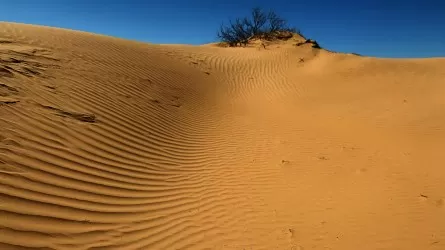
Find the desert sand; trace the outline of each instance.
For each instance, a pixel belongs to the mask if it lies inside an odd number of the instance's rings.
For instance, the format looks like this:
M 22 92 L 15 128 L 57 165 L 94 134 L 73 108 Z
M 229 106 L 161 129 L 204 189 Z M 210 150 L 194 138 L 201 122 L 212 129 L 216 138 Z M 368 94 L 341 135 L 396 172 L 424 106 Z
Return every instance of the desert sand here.
M 302 37 L 271 43 L 265 48 L 255 43 L 245 48 L 224 48 L 211 44 L 201 46 L 149 44 L 71 30 L 13 23 L 0 23 L 0 249 L 220 249 L 352 249 L 445 249 L 445 59 L 387 59 L 366 57 L 312 48 L 310 44 L 294 46 Z

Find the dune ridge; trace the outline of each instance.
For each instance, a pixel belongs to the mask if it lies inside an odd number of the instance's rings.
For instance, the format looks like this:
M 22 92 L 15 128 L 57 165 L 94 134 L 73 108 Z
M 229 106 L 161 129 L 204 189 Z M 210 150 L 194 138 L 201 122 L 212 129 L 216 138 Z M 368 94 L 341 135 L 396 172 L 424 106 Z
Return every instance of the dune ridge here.
M 13 23 L 0 23 L 0 249 L 366 249 L 440 249 L 445 247 L 445 173 L 443 169 L 445 142 L 445 83 L 444 59 L 382 59 L 335 53 L 306 46 L 297 47 L 290 41 L 261 47 L 237 48 L 220 48 L 212 45 L 198 46 L 148 44 L 71 30 Z

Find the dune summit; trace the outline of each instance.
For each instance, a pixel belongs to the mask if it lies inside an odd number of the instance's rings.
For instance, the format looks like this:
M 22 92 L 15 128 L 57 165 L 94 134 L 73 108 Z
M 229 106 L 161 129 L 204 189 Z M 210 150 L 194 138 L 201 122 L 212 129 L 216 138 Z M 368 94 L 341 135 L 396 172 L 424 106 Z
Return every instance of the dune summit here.
M 445 59 L 381 59 L 334 53 L 292 40 L 242 48 L 222 48 L 214 45 L 200 46 L 146 44 L 82 32 L 23 24 L 0 23 L 0 249 L 278 249 L 445 249 L 445 243 L 445 84 Z

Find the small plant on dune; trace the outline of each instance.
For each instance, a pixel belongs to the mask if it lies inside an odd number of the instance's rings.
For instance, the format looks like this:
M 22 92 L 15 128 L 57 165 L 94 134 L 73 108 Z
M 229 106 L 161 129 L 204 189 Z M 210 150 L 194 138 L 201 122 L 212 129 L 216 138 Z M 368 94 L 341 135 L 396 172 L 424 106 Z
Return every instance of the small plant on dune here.
M 305 41 L 297 43 L 296 46 L 300 46 L 306 44 L 312 44 L 312 48 L 321 49 L 321 47 L 318 42 L 312 39 L 306 39 Z
M 228 25 L 222 24 L 217 35 L 220 40 L 225 44 L 232 47 L 240 45 L 246 45 L 252 39 L 258 38 L 267 40 L 284 39 L 288 39 L 292 37 L 294 33 L 302 34 L 296 29 L 288 26 L 287 21 L 279 16 L 273 11 L 266 12 L 257 7 L 252 9 L 250 17 L 240 18 L 235 19 L 235 21 L 230 20 Z

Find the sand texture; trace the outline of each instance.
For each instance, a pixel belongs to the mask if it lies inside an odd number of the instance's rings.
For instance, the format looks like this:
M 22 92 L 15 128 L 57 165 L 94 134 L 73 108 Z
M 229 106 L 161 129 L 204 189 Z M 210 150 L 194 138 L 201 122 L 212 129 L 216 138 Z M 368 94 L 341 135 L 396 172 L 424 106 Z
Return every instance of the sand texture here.
M 304 250 L 313 249 L 370 250 L 445 249 L 445 59 L 379 59 L 316 49 L 307 44 L 295 46 L 300 37 L 261 46 L 255 43 L 246 48 L 222 48 L 212 44 L 200 46 L 148 44 L 82 32 L 24 24 L 0 23 L 0 249 L 65 249 L 74 250 L 97 249 L 271 249 Z

